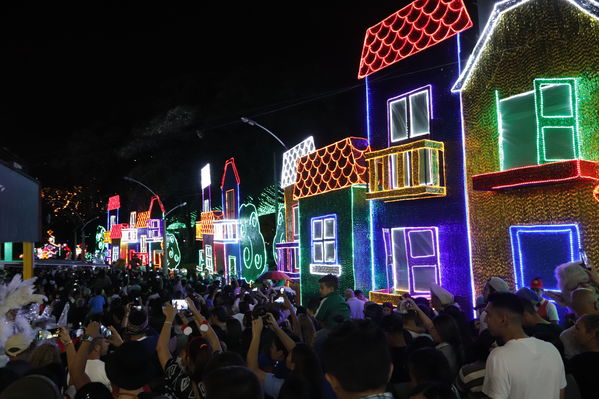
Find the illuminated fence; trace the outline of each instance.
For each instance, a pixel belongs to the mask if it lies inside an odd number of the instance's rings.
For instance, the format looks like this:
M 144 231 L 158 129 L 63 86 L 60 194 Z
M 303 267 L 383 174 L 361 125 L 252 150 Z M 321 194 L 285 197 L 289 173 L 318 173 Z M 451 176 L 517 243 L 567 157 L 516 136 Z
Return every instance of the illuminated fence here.
M 366 153 L 366 159 L 368 163 L 369 183 L 369 191 L 366 195 L 366 200 L 381 199 L 386 202 L 393 201 L 444 196 L 446 195 L 444 163 L 444 143 L 430 140 L 421 140 L 414 142 Z

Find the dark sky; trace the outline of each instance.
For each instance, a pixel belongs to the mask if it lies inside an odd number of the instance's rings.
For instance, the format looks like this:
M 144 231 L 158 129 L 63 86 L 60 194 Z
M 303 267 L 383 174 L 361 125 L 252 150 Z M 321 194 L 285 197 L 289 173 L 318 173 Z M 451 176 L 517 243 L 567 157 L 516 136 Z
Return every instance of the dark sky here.
M 347 1 L 281 2 L 193 2 L 189 1 L 145 2 L 82 2 L 62 6 L 61 2 L 43 2 L 0 8 L 0 47 L 2 54 L 2 72 L 0 76 L 0 125 L 5 158 L 11 154 L 20 158 L 30 174 L 39 179 L 43 186 L 60 187 L 83 185 L 99 189 L 102 197 L 119 193 L 127 197 L 133 209 L 149 199 L 143 189 L 121 178 L 128 175 L 142 181 L 159 193 L 167 205 L 199 198 L 199 170 L 207 161 L 213 165 L 212 181 L 219 180 L 225 160 L 235 156 L 244 194 L 256 194 L 273 180 L 273 161 L 279 171 L 283 149 L 275 140 L 259 129 L 241 123 L 238 118 L 244 114 L 269 128 L 290 146 L 313 134 L 318 148 L 346 136 L 365 136 L 363 81 L 356 78 L 365 29 L 406 5 L 410 0 L 368 2 Z
M 125 174 L 143 181 L 173 201 L 197 195 L 199 168 L 206 162 L 212 162 L 214 180 L 219 177 L 226 159 L 233 156 L 237 159 L 244 192 L 255 192 L 273 180 L 273 152 L 279 169 L 283 147 L 259 129 L 238 122 L 242 114 L 255 119 L 276 133 L 289 147 L 313 133 L 318 147 L 347 136 L 364 134 L 363 81 L 356 78 L 364 30 L 409 2 L 389 1 L 367 8 L 364 2 L 218 2 L 164 2 L 160 4 L 86 1 L 75 5 L 43 2 L 2 9 L 0 13 L 0 46 L 2 53 L 2 72 L 0 80 L 2 147 L 23 160 L 28 172 L 47 186 L 94 185 L 107 195 L 130 189 L 130 184 L 121 179 Z

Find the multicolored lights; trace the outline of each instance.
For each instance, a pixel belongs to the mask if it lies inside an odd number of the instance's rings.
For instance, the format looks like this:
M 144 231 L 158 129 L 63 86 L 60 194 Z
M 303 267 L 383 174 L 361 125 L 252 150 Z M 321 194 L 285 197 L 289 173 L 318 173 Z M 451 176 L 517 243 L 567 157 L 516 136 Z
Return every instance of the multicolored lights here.
M 472 21 L 462 0 L 416 0 L 367 30 L 362 52 L 358 78 L 363 78 L 403 59 L 437 44 L 450 37 L 473 26 Z
M 281 177 L 281 188 L 284 188 L 294 184 L 296 182 L 297 164 L 298 159 L 315 151 L 314 137 L 310 136 L 298 144 L 287 151 L 283 155 L 283 163 Z
M 367 139 L 362 138 L 350 137 L 319 149 L 306 156 L 299 158 L 297 169 L 297 181 L 294 187 L 293 199 L 296 200 L 348 187 L 355 184 L 362 184 L 367 183 L 367 168 L 365 162 L 365 155 L 370 149 Z

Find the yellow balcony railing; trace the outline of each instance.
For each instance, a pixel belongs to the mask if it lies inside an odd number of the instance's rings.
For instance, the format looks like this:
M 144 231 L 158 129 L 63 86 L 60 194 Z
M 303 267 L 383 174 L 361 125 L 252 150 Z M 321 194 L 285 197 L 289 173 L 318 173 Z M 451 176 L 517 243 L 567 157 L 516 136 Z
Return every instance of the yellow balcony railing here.
M 430 140 L 421 140 L 380 150 L 368 152 L 365 156 L 368 164 L 369 182 L 369 190 L 365 197 L 369 200 L 384 200 L 385 202 L 423 198 L 446 196 L 445 180 L 444 143 Z

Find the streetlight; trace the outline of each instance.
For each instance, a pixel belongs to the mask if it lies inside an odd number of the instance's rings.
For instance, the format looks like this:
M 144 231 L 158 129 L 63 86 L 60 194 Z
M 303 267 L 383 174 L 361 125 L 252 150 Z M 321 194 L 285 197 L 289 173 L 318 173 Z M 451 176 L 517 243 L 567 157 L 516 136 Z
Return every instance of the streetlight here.
M 81 228 L 81 237 L 83 245 L 86 246 L 85 243 L 85 239 L 84 230 L 87 225 L 93 221 L 98 219 L 100 217 L 98 216 L 97 216 L 93 218 L 84 223 Z M 75 245 L 76 247 L 76 242 Z M 82 249 L 83 251 L 83 248 Z
M 187 205 L 187 202 L 182 202 L 184 203 L 181 203 L 176 206 L 167 212 L 165 213 L 165 217 L 167 216 L 173 211 L 181 207 L 183 207 Z
M 257 122 L 253 120 L 246 117 L 240 117 L 241 121 L 251 126 L 256 126 L 260 128 L 265 131 L 272 136 L 287 150 L 288 148 L 279 137 L 278 137 L 272 132 L 268 129 Z
M 167 258 L 167 250 L 166 227 L 166 223 L 164 209 L 161 205 L 162 214 L 163 234 L 163 246 L 162 263 L 163 273 L 168 275 Z M 160 204 L 162 205 L 160 198 L 153 190 L 141 182 L 128 176 L 124 176 L 123 179 L 133 182 L 140 185 L 152 193 L 152 195 L 156 197 Z

